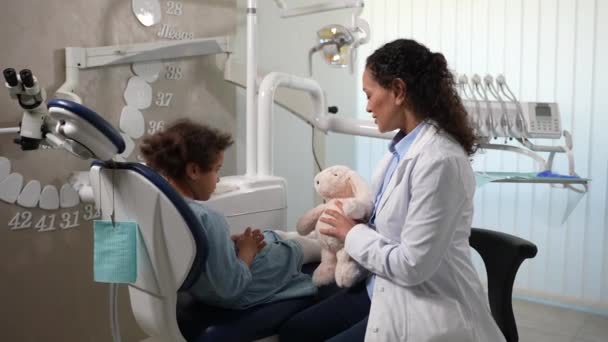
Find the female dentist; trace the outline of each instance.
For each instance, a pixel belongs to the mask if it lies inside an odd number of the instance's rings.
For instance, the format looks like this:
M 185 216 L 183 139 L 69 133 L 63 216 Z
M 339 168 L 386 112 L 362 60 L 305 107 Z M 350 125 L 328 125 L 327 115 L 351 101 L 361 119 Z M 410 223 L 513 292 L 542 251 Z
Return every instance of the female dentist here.
M 485 293 L 470 259 L 469 235 L 473 216 L 474 177 L 469 158 L 475 151 L 475 139 L 462 103 L 456 92 L 453 77 L 442 54 L 434 52 L 413 40 L 399 39 L 383 46 L 368 57 L 363 78 L 363 89 L 368 98 L 367 111 L 371 112 L 380 132 L 398 131 L 389 146 L 389 151 L 376 170 L 372 186 L 376 194 L 374 212 L 368 223 L 354 222 L 338 211 L 332 211 L 320 219 L 332 227 L 323 232 L 344 241 L 347 253 L 373 274 L 365 283 L 342 292 L 301 312 L 285 323 L 280 332 L 281 341 L 402 341 L 499 342 L 505 339 L 492 317 Z

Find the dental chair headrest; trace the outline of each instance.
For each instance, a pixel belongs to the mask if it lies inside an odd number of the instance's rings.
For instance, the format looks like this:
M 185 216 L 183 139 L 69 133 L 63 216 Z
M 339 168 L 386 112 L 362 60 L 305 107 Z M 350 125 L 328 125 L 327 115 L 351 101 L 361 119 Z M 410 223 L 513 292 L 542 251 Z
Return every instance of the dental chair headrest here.
M 177 210 L 186 224 L 192 235 L 196 248 L 194 257 L 188 273 L 179 290 L 184 291 L 190 289 L 198 278 L 201 272 L 205 272 L 205 264 L 207 259 L 209 248 L 208 240 L 200 221 L 195 215 L 186 201 L 165 179 L 153 170 L 143 164 L 128 162 L 124 163 L 118 162 L 103 162 L 95 159 L 91 166 L 109 169 L 126 170 L 137 173 L 153 184 L 161 193 L 165 195 Z
M 59 135 L 64 141 L 64 147 L 69 151 L 84 159 L 95 158 L 102 160 L 111 160 L 114 155 L 121 153 L 125 150 L 125 143 L 119 132 L 101 116 L 88 108 L 82 105 L 72 101 L 61 99 L 54 99 L 48 102 L 49 116 L 58 121 L 58 125 L 53 133 Z

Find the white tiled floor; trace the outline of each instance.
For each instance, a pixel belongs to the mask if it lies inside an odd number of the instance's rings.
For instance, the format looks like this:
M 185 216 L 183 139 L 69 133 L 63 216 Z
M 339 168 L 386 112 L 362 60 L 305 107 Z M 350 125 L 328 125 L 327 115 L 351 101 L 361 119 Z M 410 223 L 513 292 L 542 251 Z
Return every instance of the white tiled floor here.
M 608 342 L 608 317 L 589 314 L 577 311 L 553 307 L 521 300 L 513 300 L 513 306 L 519 333 L 520 342 Z

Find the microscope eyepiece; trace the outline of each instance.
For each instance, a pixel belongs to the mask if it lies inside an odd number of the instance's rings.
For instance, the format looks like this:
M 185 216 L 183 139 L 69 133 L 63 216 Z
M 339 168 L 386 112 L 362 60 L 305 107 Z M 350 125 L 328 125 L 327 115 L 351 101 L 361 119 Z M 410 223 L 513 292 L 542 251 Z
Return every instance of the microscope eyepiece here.
M 19 72 L 20 76 L 22 82 L 25 87 L 30 88 L 34 86 L 34 80 L 32 72 L 28 69 L 24 69 Z
M 14 87 L 18 85 L 18 81 L 16 71 L 12 68 L 7 68 L 3 70 L 3 74 L 5 79 L 7 83 L 10 87 Z
M 30 138 L 26 137 L 15 138 L 14 141 L 15 143 L 20 145 L 22 150 L 25 151 L 35 150 L 39 148 L 41 140 L 39 139 Z

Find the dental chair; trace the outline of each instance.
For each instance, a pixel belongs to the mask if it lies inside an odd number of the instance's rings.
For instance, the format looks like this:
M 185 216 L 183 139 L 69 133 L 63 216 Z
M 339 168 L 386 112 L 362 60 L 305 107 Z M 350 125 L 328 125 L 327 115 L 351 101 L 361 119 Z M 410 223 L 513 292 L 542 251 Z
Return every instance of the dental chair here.
M 476 250 L 483 259 L 486 269 L 488 284 L 488 293 L 490 308 L 494 319 L 508 342 L 515 342 L 519 340 L 517 328 L 512 306 L 512 291 L 515 278 L 520 265 L 525 259 L 535 257 L 538 248 L 532 243 L 521 238 L 500 232 L 477 228 L 472 228 L 469 240 L 470 246 Z
M 158 174 L 142 164 L 113 162 L 112 158 L 126 148 L 121 135 L 106 121 L 92 110 L 73 102 L 59 99 L 48 102 L 49 116 L 58 122 L 51 135 L 55 146 L 63 148 L 82 158 L 95 158 L 90 170 L 90 179 L 96 205 L 100 209 L 103 220 L 134 221 L 139 225 L 140 241 L 138 249 L 138 274 L 136 282 L 128 285 L 132 311 L 137 323 L 148 336 L 145 342 L 253 341 L 274 335 L 282 323 L 297 312 L 333 293 L 336 289 L 326 289 L 320 296 L 287 300 L 238 311 L 211 307 L 197 301 L 188 292 L 200 273 L 204 272 L 207 253 L 214 247 L 208 245 L 204 229 L 183 198 Z M 537 252 L 536 246 L 528 241 L 500 232 L 472 228 L 469 245 L 478 251 L 485 263 L 488 277 L 488 292 L 490 306 L 493 316 L 508 342 L 518 342 L 518 334 L 512 308 L 512 288 L 518 268 L 526 258 L 533 258 Z M 308 265 L 308 273 L 314 269 L 316 265 Z
M 143 164 L 114 162 L 110 158 L 124 150 L 124 142 L 119 133 L 100 116 L 83 106 L 67 100 L 53 100 L 48 103 L 50 117 L 58 121 L 57 131 L 78 150 L 87 152 L 79 155 L 102 159 L 93 162 L 90 171 L 90 179 L 97 208 L 101 210 L 102 220 L 131 221 L 137 222 L 139 227 L 139 241 L 137 254 L 138 273 L 136 282 L 128 285 L 132 312 L 139 326 L 149 337 L 145 342 L 212 341 L 252 341 L 274 335 L 283 322 L 297 312 L 314 303 L 313 296 L 282 301 L 240 311 L 223 309 L 207 306 L 195 300 L 188 292 L 200 273 L 204 272 L 207 253 L 214 248 L 208 244 L 204 229 L 183 198 L 168 183 L 165 179 Z M 112 317 L 113 335 L 120 334 L 113 329 L 118 317 Z M 95 136 L 94 140 L 87 140 L 89 136 Z

